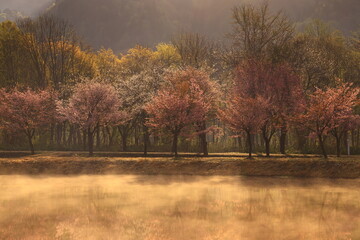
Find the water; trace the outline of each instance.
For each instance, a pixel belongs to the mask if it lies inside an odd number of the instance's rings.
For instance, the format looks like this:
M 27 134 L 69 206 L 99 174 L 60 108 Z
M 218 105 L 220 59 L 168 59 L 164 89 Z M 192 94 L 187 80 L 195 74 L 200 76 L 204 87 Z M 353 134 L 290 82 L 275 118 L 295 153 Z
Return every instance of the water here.
M 88 176 L 66 177 L 44 177 L 0 176 L 0 239 L 146 239 L 151 240 L 172 239 L 176 240 L 205 239 L 233 240 L 238 239 L 327 239 L 360 239 L 360 180 L 289 179 L 285 178 L 205 177 L 175 176 L 134 176 Z

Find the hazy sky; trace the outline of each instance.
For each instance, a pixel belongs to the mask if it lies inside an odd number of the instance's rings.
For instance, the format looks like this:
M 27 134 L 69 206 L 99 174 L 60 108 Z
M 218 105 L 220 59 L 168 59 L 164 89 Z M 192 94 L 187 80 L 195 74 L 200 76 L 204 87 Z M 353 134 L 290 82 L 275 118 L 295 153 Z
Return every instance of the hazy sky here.
M 28 15 L 30 15 L 36 12 L 42 8 L 43 8 L 43 6 L 52 1 L 50 0 L 0 0 L 0 9 L 3 10 L 8 8 L 14 10 L 18 10 Z

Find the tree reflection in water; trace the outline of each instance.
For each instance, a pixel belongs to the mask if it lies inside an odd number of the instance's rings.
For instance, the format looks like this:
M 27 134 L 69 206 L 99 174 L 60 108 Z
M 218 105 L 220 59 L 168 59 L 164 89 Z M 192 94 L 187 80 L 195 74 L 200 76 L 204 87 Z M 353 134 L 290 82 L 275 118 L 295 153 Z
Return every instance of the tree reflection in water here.
M 157 176 L 98 176 L 50 177 L 0 176 L 0 239 L 172 239 L 176 240 L 201 239 L 305 239 L 360 239 L 360 180 L 323 180 L 268 178 Z

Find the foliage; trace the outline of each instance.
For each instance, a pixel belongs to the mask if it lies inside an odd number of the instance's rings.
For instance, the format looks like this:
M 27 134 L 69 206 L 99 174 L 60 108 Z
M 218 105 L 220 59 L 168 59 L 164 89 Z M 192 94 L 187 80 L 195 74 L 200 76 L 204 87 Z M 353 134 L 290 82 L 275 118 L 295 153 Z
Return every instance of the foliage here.
M 245 61 L 237 68 L 232 94 L 228 102 L 233 105 L 231 98 L 241 97 L 237 101 L 266 101 L 266 108 L 260 108 L 255 110 L 263 122 L 258 128 L 262 130 L 262 135 L 266 144 L 266 152 L 269 157 L 269 145 L 272 137 L 277 129 L 282 129 L 283 133 L 287 131 L 287 125 L 289 121 L 289 117 L 296 113 L 299 109 L 299 105 L 303 99 L 299 76 L 298 78 L 289 65 L 284 63 L 273 64 L 267 61 L 266 61 L 252 59 Z M 253 133 L 247 124 L 247 130 L 242 129 L 248 133 Z M 237 107 L 247 107 L 247 106 L 240 105 Z M 260 114 L 258 111 L 264 111 Z
M 207 76 L 203 73 L 191 68 L 181 71 L 176 71 L 168 74 L 166 78 L 168 84 L 164 86 L 146 107 L 145 109 L 149 115 L 148 126 L 157 129 L 164 130 L 172 134 L 174 138 L 173 143 L 173 151 L 177 156 L 177 141 L 179 136 L 185 128 L 189 128 L 194 124 L 201 122 L 206 121 L 207 116 L 212 107 L 212 103 L 208 101 L 212 96 L 209 95 L 211 86 Z
M 67 103 L 59 103 L 58 107 L 58 111 L 63 120 L 68 120 L 70 123 L 75 124 L 82 129 L 87 131 L 88 136 L 89 152 L 91 156 L 93 153 L 93 136 L 95 132 L 99 127 L 104 126 L 120 124 L 125 117 L 125 114 L 120 111 L 121 101 L 114 87 L 110 85 L 94 81 L 92 81 L 85 83 L 81 83 L 75 86 L 74 92 Z
M 299 151 L 313 153 L 317 142 L 305 137 L 311 130 L 301 130 L 295 116 L 299 114 L 306 115 L 315 92 L 342 89 L 335 79 L 340 78 L 355 91 L 359 85 L 360 71 L 359 34 L 343 35 L 329 24 L 314 19 L 296 25 L 282 12 L 278 12 L 274 4 L 284 3 L 284 0 L 275 0 L 269 4 L 240 4 L 233 9 L 233 31 L 230 35 L 230 44 L 224 41 L 220 42 L 210 37 L 217 34 L 215 28 L 223 24 L 219 20 L 222 14 L 210 9 L 222 11 L 227 8 L 225 3 L 201 0 L 175 0 L 167 7 L 176 6 L 170 11 L 163 11 L 157 7 L 167 2 L 154 0 L 150 3 L 122 1 L 122 23 L 128 23 L 127 27 L 112 33 L 114 37 L 121 34 L 127 45 L 135 43 L 130 40 L 143 29 L 144 39 L 136 39 L 137 46 L 129 49 L 107 48 L 93 49 L 80 40 L 76 31 L 70 23 L 49 14 L 19 20 L 15 23 L 7 21 L 0 24 L 0 86 L 10 93 L 12 88 L 56 91 L 61 102 L 58 115 L 61 121 L 51 124 L 48 132 L 39 131 L 32 137 L 42 146 L 58 149 L 77 149 L 95 144 L 97 150 L 109 150 L 121 142 L 123 150 L 127 151 L 127 144 L 138 151 L 142 146 L 146 155 L 148 148 L 152 151 L 163 151 L 168 142 L 167 136 L 160 136 L 156 132 L 173 134 L 173 144 L 180 135 L 188 137 L 186 141 L 181 141 L 181 148 L 187 151 L 198 149 L 198 153 L 208 154 L 208 141 L 210 151 L 234 151 L 239 144 L 241 152 L 252 145 L 256 151 L 265 151 L 267 155 L 279 147 L 280 153 Z M 345 139 L 352 139 L 355 152 L 360 148 L 360 137 L 357 114 L 343 114 L 343 120 L 334 127 L 327 129 L 325 136 L 332 134 L 331 145 L 336 143 L 339 156 Z M 148 39 L 163 39 L 161 35 L 152 38 L 162 27 L 172 25 L 167 31 L 178 29 L 179 25 L 158 19 L 169 19 L 184 10 L 188 12 L 186 22 L 197 31 L 172 35 L 172 43 L 157 40 L 145 45 Z M 119 15 L 117 6 L 119 1 L 105 0 L 93 15 L 97 21 L 103 10 L 110 16 Z M 20 146 L 22 139 L 6 130 L 2 130 L 2 143 L 13 146 Z M 99 114 L 89 115 L 93 99 L 105 94 L 103 112 L 96 108 Z M 92 34 L 102 38 L 102 46 L 108 47 L 113 38 L 106 38 L 106 27 L 97 22 L 92 29 L 103 29 L 103 34 Z M 201 11 L 215 13 L 205 20 L 212 22 L 205 29 L 196 23 Z M 152 24 L 153 17 L 140 18 L 148 11 L 159 12 L 157 25 Z M 255 117 L 252 128 L 241 126 L 237 121 L 244 121 Z M 335 0 L 322 6 L 314 3 L 313 7 L 326 9 L 331 6 L 338 6 Z M 50 11 L 60 10 L 67 1 L 60 1 Z M 238 119 L 230 119 L 225 113 L 238 115 Z M 302 4 L 293 2 L 288 4 L 299 9 Z M 99 79 L 96 87 L 92 88 L 95 83 L 86 79 Z M 182 121 L 171 121 L 178 113 Z M 240 133 L 245 132 L 247 136 L 247 145 Z M 231 139 L 226 137 L 235 133 L 239 138 Z M 185 110 L 178 112 L 171 103 Z M 222 27 L 221 31 L 228 31 L 229 24 Z M 224 108 L 216 115 L 219 104 Z M 136 15 L 130 14 L 134 9 L 138 10 Z M 47 130 L 46 126 L 40 126 L 39 130 Z M 213 34 L 204 35 L 209 29 Z M 215 134 L 222 129 L 223 135 Z M 77 1 L 79 7 L 83 1 Z M 187 10 L 196 9 L 195 13 Z
M 30 62 L 22 42 L 21 33 L 19 29 L 15 23 L 8 21 L 0 23 L 0 74 L 0 87 L 13 87 L 17 85 L 24 85 L 29 79 L 29 77 L 32 73 L 32 69 L 28 66 Z
M 324 137 L 337 128 L 345 126 L 352 123 L 354 118 L 353 113 L 354 108 L 358 103 L 358 96 L 360 89 L 351 87 L 351 84 L 345 83 L 339 83 L 339 86 L 335 88 L 328 88 L 324 90 L 318 89 L 309 97 L 308 105 L 305 108 L 305 113 L 298 115 L 298 122 L 310 130 L 312 135 L 318 138 L 320 147 L 321 147 L 324 157 L 327 158 L 327 155 L 324 144 Z
M 123 115 L 119 110 L 121 106 L 121 102 L 114 88 L 110 85 L 109 85 L 94 81 L 92 81 L 85 83 L 81 83 L 75 86 L 74 92 L 64 107 L 61 103 L 58 107 L 59 113 L 72 123 L 79 125 L 83 129 L 91 129 L 93 132 L 99 125 L 104 126 L 121 122 Z
M 35 135 L 35 131 L 42 127 L 44 127 L 55 121 L 56 113 L 56 94 L 53 92 L 45 90 L 36 92 L 29 89 L 25 91 L 20 91 L 16 89 L 9 92 L 1 89 L 0 96 L 1 103 L 0 112 L 1 125 L 8 130 L 15 132 L 21 132 L 25 134 L 29 141 L 31 151 L 34 155 L 34 150 L 32 140 Z

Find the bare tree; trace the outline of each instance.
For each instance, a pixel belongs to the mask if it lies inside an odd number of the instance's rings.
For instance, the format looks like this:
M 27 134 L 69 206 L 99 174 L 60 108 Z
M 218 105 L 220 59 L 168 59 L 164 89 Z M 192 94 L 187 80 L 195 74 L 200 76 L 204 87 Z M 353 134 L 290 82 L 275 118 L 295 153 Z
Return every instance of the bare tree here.
M 203 36 L 197 33 L 182 33 L 173 37 L 172 43 L 178 51 L 181 57 L 183 64 L 187 66 L 191 66 L 195 68 L 199 68 L 207 66 L 211 66 L 213 61 L 212 60 L 213 52 L 215 49 L 215 45 L 210 41 Z
M 39 87 L 45 87 L 51 85 L 56 89 L 59 89 L 60 85 L 65 83 L 67 79 L 71 76 L 72 65 L 74 64 L 76 53 L 79 43 L 78 39 L 71 25 L 67 22 L 54 16 L 45 14 L 35 19 L 22 19 L 18 21 L 18 25 L 23 34 L 25 47 L 30 55 L 35 69 L 37 73 L 37 79 Z
M 281 12 L 274 14 L 270 12 L 268 4 L 264 3 L 259 8 L 252 5 L 242 5 L 233 8 L 233 31 L 230 36 L 233 41 L 234 50 L 238 56 L 247 58 L 248 57 L 254 58 L 268 56 L 275 57 L 280 54 L 280 52 L 289 42 L 293 38 L 294 28 L 287 17 Z

